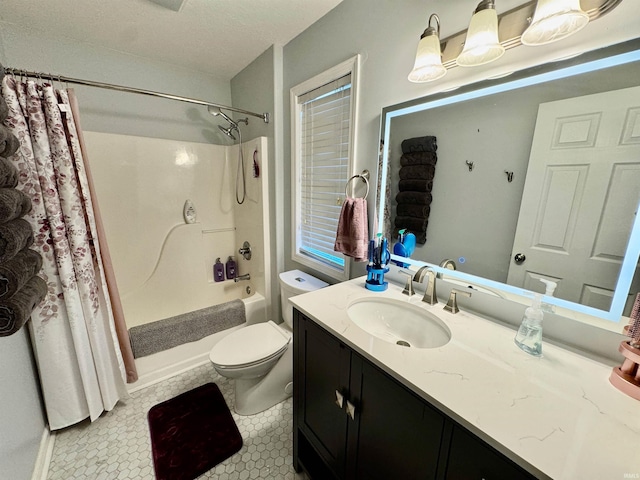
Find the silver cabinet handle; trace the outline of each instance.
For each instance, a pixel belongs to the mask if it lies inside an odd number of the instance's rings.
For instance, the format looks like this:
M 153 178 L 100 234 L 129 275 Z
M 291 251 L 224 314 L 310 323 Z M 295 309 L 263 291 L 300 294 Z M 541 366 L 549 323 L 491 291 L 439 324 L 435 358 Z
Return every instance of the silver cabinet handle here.
M 351 418 L 353 420 L 355 420 L 355 413 L 356 407 L 351 402 L 347 400 L 347 405 L 346 409 L 347 413 Z
M 336 397 L 336 401 L 335 402 L 338 407 L 342 409 L 344 404 L 344 397 L 337 389 L 335 392 Z

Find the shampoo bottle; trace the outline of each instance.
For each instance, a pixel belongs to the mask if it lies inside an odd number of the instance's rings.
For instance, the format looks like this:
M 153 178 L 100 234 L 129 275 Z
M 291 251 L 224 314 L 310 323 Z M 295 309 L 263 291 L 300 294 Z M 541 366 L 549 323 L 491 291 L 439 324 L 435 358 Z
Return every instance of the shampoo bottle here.
M 215 265 L 214 263 L 213 272 L 213 277 L 215 282 L 219 282 L 224 280 L 225 278 L 224 266 L 219 257 L 217 257 Z
M 226 278 L 229 280 L 234 279 L 236 276 L 236 263 L 233 257 L 234 256 L 229 256 L 227 261 L 226 264 Z
M 515 342 L 517 346 L 530 355 L 539 356 L 542 354 L 542 328 L 543 312 L 541 308 L 542 298 L 542 294 L 536 293 L 531 307 L 526 309 L 519 329 L 515 337 Z

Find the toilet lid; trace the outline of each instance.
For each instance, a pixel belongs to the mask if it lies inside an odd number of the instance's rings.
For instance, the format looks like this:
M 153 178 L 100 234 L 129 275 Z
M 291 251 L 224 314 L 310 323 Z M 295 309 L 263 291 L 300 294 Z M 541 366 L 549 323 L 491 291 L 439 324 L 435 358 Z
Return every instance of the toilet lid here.
M 291 337 L 271 321 L 257 324 L 245 327 L 230 334 L 222 339 L 213 347 L 209 356 L 212 363 L 220 366 L 233 367 L 238 367 L 255 363 L 265 360 L 279 353 L 288 345 Z

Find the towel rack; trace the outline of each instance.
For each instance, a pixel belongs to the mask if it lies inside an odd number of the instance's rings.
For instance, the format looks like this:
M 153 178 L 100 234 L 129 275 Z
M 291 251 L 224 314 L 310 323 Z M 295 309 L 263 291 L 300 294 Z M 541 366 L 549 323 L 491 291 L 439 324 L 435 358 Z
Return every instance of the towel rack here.
M 351 181 L 357 178 L 360 178 L 365 182 L 366 186 L 366 190 L 365 194 L 363 198 L 367 198 L 369 191 L 369 181 L 368 179 L 369 175 L 369 171 L 367 170 L 363 170 L 362 174 L 358 174 L 354 175 L 347 180 L 345 188 L 345 196 L 349 198 L 348 189 L 351 182 Z

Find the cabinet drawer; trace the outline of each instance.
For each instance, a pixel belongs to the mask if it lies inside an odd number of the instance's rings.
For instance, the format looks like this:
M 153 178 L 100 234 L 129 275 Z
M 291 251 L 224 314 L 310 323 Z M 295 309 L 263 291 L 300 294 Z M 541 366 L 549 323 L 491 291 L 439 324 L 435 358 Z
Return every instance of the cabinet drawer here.
M 460 427 L 454 426 L 445 475 L 446 480 L 535 480 L 535 478 L 522 470 L 510 460 L 502 455 L 473 435 Z

